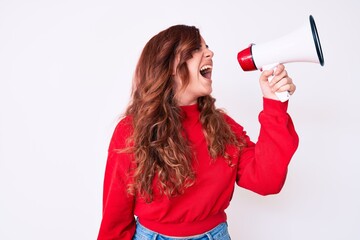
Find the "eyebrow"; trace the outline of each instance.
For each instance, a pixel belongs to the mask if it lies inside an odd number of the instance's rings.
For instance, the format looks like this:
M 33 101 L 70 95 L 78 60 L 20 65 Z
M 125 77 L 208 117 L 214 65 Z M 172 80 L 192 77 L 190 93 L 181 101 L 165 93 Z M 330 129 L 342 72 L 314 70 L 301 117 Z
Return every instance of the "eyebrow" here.
M 205 48 L 209 49 L 209 45 L 201 43 L 199 47 L 199 48 L 203 48 L 201 47 L 205 46 Z

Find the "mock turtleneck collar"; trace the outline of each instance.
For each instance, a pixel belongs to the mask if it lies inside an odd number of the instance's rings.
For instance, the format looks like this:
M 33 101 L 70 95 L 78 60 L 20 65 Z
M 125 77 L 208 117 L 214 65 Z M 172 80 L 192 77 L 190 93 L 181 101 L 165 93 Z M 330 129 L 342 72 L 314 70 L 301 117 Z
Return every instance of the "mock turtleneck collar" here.
M 181 109 L 183 113 L 185 118 L 184 120 L 196 119 L 198 119 L 199 115 L 200 115 L 200 111 L 198 109 L 198 104 L 194 104 L 190 105 L 180 106 Z

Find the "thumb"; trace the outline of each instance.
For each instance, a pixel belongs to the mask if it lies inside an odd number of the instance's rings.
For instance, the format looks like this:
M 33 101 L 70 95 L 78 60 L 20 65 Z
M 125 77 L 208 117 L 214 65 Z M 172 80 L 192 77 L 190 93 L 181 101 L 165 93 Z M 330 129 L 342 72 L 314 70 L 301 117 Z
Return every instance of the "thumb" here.
M 260 81 L 268 81 L 268 78 L 274 74 L 274 70 L 272 69 L 268 70 L 266 70 L 262 71 L 260 78 Z

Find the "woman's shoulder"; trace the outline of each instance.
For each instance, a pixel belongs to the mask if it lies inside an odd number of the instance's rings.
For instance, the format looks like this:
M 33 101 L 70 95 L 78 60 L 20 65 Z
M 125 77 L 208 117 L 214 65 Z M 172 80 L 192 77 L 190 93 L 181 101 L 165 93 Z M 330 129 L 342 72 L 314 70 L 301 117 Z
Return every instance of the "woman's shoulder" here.
M 238 132 L 243 132 L 243 127 L 236 121 L 226 113 L 224 112 L 222 112 L 223 116 L 225 120 L 229 125 L 233 131 Z
M 123 116 L 118 122 L 114 130 L 111 141 L 110 145 L 110 149 L 119 148 L 123 148 L 125 147 L 127 143 L 127 139 L 132 135 L 133 129 L 132 120 L 131 116 Z
M 132 117 L 128 115 L 126 116 L 122 116 L 124 117 L 120 118 L 116 126 L 115 131 L 120 131 L 129 130 L 133 129 L 132 124 Z

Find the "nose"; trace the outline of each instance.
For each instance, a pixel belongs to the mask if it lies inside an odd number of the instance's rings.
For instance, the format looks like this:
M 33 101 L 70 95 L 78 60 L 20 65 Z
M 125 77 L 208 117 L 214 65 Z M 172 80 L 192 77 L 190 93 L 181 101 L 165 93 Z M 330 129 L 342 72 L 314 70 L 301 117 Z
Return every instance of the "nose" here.
M 207 48 L 205 53 L 205 57 L 208 58 L 212 58 L 214 56 L 214 52 Z

